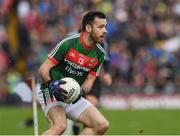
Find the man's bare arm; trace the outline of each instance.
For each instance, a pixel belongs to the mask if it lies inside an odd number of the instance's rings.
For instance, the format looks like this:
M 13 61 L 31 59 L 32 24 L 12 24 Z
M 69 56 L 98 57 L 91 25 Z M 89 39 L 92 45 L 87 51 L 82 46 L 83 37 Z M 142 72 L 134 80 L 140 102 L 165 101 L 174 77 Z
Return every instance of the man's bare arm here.
M 48 57 L 40 67 L 39 69 L 39 73 L 41 77 L 45 82 L 51 80 L 49 73 L 50 69 L 55 65 Z
M 89 92 L 90 92 L 91 89 L 96 78 L 96 77 L 90 74 L 89 73 L 86 79 L 82 85 L 83 86 L 81 86 L 84 91 L 85 95 L 86 94 Z

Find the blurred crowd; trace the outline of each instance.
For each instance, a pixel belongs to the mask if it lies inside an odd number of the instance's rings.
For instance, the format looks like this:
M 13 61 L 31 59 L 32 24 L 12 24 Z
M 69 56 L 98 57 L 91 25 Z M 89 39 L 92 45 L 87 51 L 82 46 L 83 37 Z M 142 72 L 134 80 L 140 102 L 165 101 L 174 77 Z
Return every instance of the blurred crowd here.
M 111 69 L 113 80 L 112 91 L 119 92 L 135 92 L 152 93 L 156 92 L 169 93 L 177 93 L 180 89 L 180 0 L 0 0 L 0 102 L 4 100 L 8 93 L 13 93 L 14 88 L 18 82 L 27 81 L 31 76 L 35 75 L 37 80 L 39 78 L 37 72 L 40 65 L 47 56 L 47 55 L 52 48 L 69 33 L 77 32 L 80 26 L 83 13 L 89 10 L 94 9 L 102 11 L 107 15 L 108 23 L 107 27 L 108 33 L 106 38 L 109 44 L 110 49 Z

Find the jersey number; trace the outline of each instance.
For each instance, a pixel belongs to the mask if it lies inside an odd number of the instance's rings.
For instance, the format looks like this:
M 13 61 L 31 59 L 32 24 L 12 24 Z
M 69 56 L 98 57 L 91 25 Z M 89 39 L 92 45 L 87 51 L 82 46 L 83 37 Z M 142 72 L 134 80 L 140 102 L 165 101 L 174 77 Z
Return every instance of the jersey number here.
M 82 65 L 84 63 L 84 59 L 83 58 L 79 58 L 78 63 Z

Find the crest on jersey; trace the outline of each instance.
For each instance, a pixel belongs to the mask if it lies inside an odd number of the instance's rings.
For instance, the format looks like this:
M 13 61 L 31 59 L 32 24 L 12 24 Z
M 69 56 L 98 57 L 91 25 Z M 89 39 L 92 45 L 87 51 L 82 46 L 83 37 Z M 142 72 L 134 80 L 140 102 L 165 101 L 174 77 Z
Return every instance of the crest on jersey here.
M 89 66 L 93 66 L 95 61 L 96 60 L 92 59 L 89 61 L 89 65 L 88 63 Z

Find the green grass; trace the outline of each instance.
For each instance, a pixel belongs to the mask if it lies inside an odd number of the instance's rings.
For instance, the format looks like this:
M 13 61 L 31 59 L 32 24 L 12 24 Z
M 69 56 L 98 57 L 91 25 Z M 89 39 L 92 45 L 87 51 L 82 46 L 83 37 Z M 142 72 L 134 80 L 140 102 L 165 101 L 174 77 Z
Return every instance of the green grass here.
M 133 135 L 131 134 L 138 135 L 140 134 L 145 135 L 175 135 L 180 135 L 180 110 L 165 110 L 161 109 L 157 110 L 108 110 L 102 109 L 104 110 L 101 110 L 105 117 L 109 120 L 110 124 L 110 127 L 106 134 L 113 135 L 121 135 L 119 134 L 126 135 Z M 26 127 L 23 125 L 23 121 L 27 118 L 32 116 L 32 109 L 28 108 L 12 107 L 0 107 L 0 135 L 32 135 L 33 133 L 33 127 Z M 39 133 L 41 133 L 48 128 L 48 123 L 46 119 L 45 119 L 41 110 L 40 108 L 38 113 L 39 123 Z
M 180 110 L 124 110 L 120 111 L 114 110 L 113 111 L 107 110 L 103 110 L 103 114 L 107 117 L 110 122 L 110 128 L 107 133 L 108 134 L 125 134 L 129 135 L 133 134 L 138 135 L 138 134 L 159 135 L 165 135 L 180 134 Z

